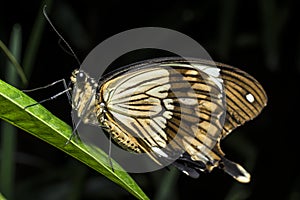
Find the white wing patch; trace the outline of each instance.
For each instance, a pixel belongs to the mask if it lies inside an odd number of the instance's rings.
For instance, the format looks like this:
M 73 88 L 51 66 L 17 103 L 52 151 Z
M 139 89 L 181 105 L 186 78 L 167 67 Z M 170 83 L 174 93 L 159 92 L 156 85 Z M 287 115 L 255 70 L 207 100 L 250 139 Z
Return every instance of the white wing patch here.
M 168 158 L 167 157 L 169 156 L 159 148 L 157 147 L 152 147 L 151 149 L 157 154 L 162 157 Z
M 103 95 L 108 110 L 116 120 L 123 124 L 123 127 L 131 134 L 135 137 L 141 138 L 148 146 L 153 147 L 162 148 L 166 146 L 167 136 L 164 130 L 166 127 L 167 120 L 172 118 L 173 113 L 169 110 L 175 109 L 172 104 L 173 100 L 167 98 L 169 89 L 171 88 L 168 70 L 161 68 L 149 68 L 138 71 L 130 71 L 117 79 L 114 79 L 112 83 L 109 83 L 108 87 L 111 90 L 105 90 Z
M 220 76 L 220 69 L 218 67 L 214 66 L 200 65 L 192 64 L 195 68 L 200 70 L 207 74 L 208 76 L 209 74 L 209 79 L 215 83 L 219 88 L 222 92 L 223 88 L 223 81 L 221 77 Z
M 146 94 L 148 94 L 148 95 L 163 99 L 164 98 L 166 98 L 168 94 L 169 93 L 165 92 L 169 90 L 171 86 L 170 84 L 166 84 L 159 87 L 157 87 L 157 83 L 156 83 L 152 85 L 150 84 L 145 86 L 147 90 L 147 87 L 152 87 L 150 86 L 154 87 L 154 88 L 147 91 Z M 162 79 L 161 81 L 163 81 Z M 138 89 L 140 89 L 139 87 Z M 142 87 L 141 89 L 143 89 Z
M 201 73 L 204 73 L 208 75 L 210 80 L 214 82 L 219 88 L 222 92 L 223 88 L 223 81 L 220 75 L 220 68 L 219 68 L 216 66 L 206 65 L 191 63 L 186 64 L 180 63 L 181 64 L 177 63 L 176 62 L 176 66 L 181 66 L 181 67 L 198 69 L 198 71 L 200 74 L 201 76 Z M 175 64 L 162 64 L 162 66 L 172 66 Z M 198 75 L 194 72 L 192 71 L 188 72 L 192 75 Z

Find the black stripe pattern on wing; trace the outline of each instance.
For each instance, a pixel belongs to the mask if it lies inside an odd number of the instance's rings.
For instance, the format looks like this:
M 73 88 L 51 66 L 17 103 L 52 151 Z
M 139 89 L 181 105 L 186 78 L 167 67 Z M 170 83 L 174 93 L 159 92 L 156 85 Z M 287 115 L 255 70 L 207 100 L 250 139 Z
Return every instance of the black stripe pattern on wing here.
M 105 127 L 114 140 L 124 149 L 137 153 L 147 153 L 157 164 L 163 164 L 163 159 L 172 159 L 174 155 L 178 159 L 174 164 L 178 169 L 195 178 L 200 170 L 210 172 L 214 167 L 219 167 L 236 179 L 241 182 L 249 182 L 250 174 L 238 164 L 226 159 L 220 147 L 220 141 L 229 134 L 232 130 L 257 116 L 266 104 L 267 98 L 262 86 L 251 76 L 240 70 L 227 65 L 204 60 L 192 59 L 185 60 L 180 58 L 165 58 L 145 61 L 125 67 L 102 78 L 97 89 L 96 102 L 96 114 L 101 126 Z

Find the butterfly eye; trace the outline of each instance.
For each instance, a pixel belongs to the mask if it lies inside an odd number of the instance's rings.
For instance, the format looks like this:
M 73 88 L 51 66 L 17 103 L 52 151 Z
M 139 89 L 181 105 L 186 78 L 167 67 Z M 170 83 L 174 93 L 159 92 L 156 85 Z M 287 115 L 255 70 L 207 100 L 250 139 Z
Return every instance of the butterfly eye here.
M 81 79 L 85 77 L 84 72 L 79 72 L 78 77 L 78 78 L 82 78 Z
M 87 80 L 87 74 L 86 76 L 85 72 L 81 71 L 79 71 L 76 76 L 77 83 L 78 82 L 86 82 Z

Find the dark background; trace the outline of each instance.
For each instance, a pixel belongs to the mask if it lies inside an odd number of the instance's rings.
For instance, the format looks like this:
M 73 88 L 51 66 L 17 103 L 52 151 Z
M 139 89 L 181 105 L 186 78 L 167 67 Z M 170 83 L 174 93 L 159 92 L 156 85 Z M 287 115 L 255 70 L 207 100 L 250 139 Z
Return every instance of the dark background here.
M 156 172 L 132 175 L 147 195 L 151 198 L 157 199 L 161 191 L 165 189 L 168 193 L 168 198 L 179 199 L 273 199 L 300 199 L 300 178 L 298 162 L 299 108 L 300 38 L 299 29 L 299 7 L 292 1 L 276 1 L 272 0 L 258 1 L 217 0 L 192 2 L 174 1 L 95 1 L 89 0 L 77 2 L 64 0 L 48 2 L 48 13 L 52 21 L 60 32 L 71 45 L 81 61 L 98 44 L 110 36 L 132 28 L 150 26 L 170 28 L 181 32 L 193 38 L 205 48 L 214 60 L 238 67 L 253 75 L 264 87 L 268 95 L 268 105 L 257 118 L 234 131 L 222 144 L 227 157 L 239 163 L 251 172 L 252 178 L 250 184 L 240 184 L 217 168 L 210 174 L 201 174 L 200 179 L 192 179 L 180 173 L 173 175 L 173 184 L 165 185 L 164 179 L 168 177 L 169 171 L 165 169 Z M 88 199 L 133 199 L 130 194 L 103 176 L 44 142 L 37 139 L 27 133 L 18 130 L 17 138 L 15 174 L 15 190 L 13 195 L 15 199 Z M 47 23 L 44 29 L 34 61 L 28 88 L 33 88 L 45 85 L 61 78 L 69 78 L 72 70 L 79 66 L 74 59 L 64 52 L 58 43 L 58 37 Z M 46 20 L 40 15 L 43 2 L 35 0 L 33 1 L 2 1 L 0 7 L 0 39 L 7 45 L 14 24 L 19 23 L 22 29 L 22 45 L 21 58 L 25 55 L 35 20 Z M 61 119 L 71 124 L 70 107 L 66 97 L 61 97 L 53 101 L 45 103 L 44 106 Z M 35 100 L 41 100 L 63 90 L 59 86 L 30 94 Z M 7 62 L 2 53 L 0 57 L 1 68 Z M 4 70 L 0 69 L 1 79 L 5 79 Z M 139 59 L 139 53 L 135 59 Z

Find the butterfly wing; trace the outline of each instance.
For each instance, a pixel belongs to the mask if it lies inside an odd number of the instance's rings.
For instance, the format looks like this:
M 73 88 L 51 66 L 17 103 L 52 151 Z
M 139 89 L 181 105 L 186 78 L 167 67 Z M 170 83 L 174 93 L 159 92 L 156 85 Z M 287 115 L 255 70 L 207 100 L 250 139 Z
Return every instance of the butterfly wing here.
M 250 120 L 254 119 L 263 109 L 267 103 L 267 96 L 263 88 L 259 82 L 253 77 L 247 73 L 237 68 L 227 65 L 220 63 L 214 63 L 210 61 L 198 60 L 189 60 L 190 63 L 199 63 L 210 65 L 216 64 L 220 70 L 221 78 L 223 81 L 224 90 L 226 98 L 226 112 L 225 121 L 222 130 L 222 140 L 233 130 L 239 126 Z M 226 172 L 240 182 L 250 182 L 250 174 L 240 165 L 229 160 L 224 157 L 225 155 L 222 151 L 220 145 L 220 141 L 218 141 L 212 152 L 216 153 L 221 159 L 218 165 Z M 202 169 L 197 166 L 198 162 L 194 163 L 190 161 L 185 163 L 188 168 Z M 211 168 L 207 168 L 207 171 L 209 171 L 216 166 L 211 166 Z M 179 158 L 178 162 L 182 162 Z
M 241 182 L 247 182 L 250 178 L 248 173 L 239 165 L 224 158 L 224 154 L 220 147 L 220 140 L 225 137 L 235 128 L 258 115 L 266 103 L 266 96 L 261 86 L 254 78 L 238 69 L 219 64 L 216 68 L 215 63 L 196 59 L 186 60 L 175 58 L 167 58 L 165 59 L 157 59 L 126 67 L 100 83 L 97 96 L 98 119 L 108 130 L 116 142 L 125 149 L 139 153 L 146 153 L 157 162 L 161 163 L 160 158 L 179 158 L 174 164 L 182 171 L 192 176 L 197 177 L 197 171 L 210 171 L 215 167 L 222 165 L 226 172 Z M 105 103 L 105 108 L 99 108 L 101 103 Z
M 226 110 L 227 110 L 225 123 L 223 129 L 223 138 L 227 136 L 234 129 L 248 121 L 253 119 L 258 116 L 267 103 L 267 97 L 266 93 L 260 83 L 253 77 L 247 73 L 237 68 L 222 64 L 219 64 L 221 71 L 221 76 L 224 82 L 224 87 L 226 95 Z
M 105 102 L 106 106 L 106 111 L 105 115 L 107 126 L 112 130 L 118 130 L 118 135 L 112 137 L 124 148 L 137 152 L 145 152 L 151 154 L 152 157 L 160 157 L 163 155 L 179 157 L 184 151 L 188 151 L 194 160 L 200 157 L 203 163 L 216 163 L 219 158 L 210 151 L 221 138 L 222 120 L 225 114 L 224 101 L 224 96 L 222 90 L 222 81 L 219 77 L 219 69 L 205 66 L 193 66 L 186 63 L 157 62 L 138 67 L 132 68 L 124 73 L 104 82 L 99 89 L 99 102 Z M 134 150 L 130 145 L 126 145 L 128 140 L 134 143 Z M 157 149 L 162 149 L 158 153 Z M 196 144 L 191 145 L 192 141 Z

